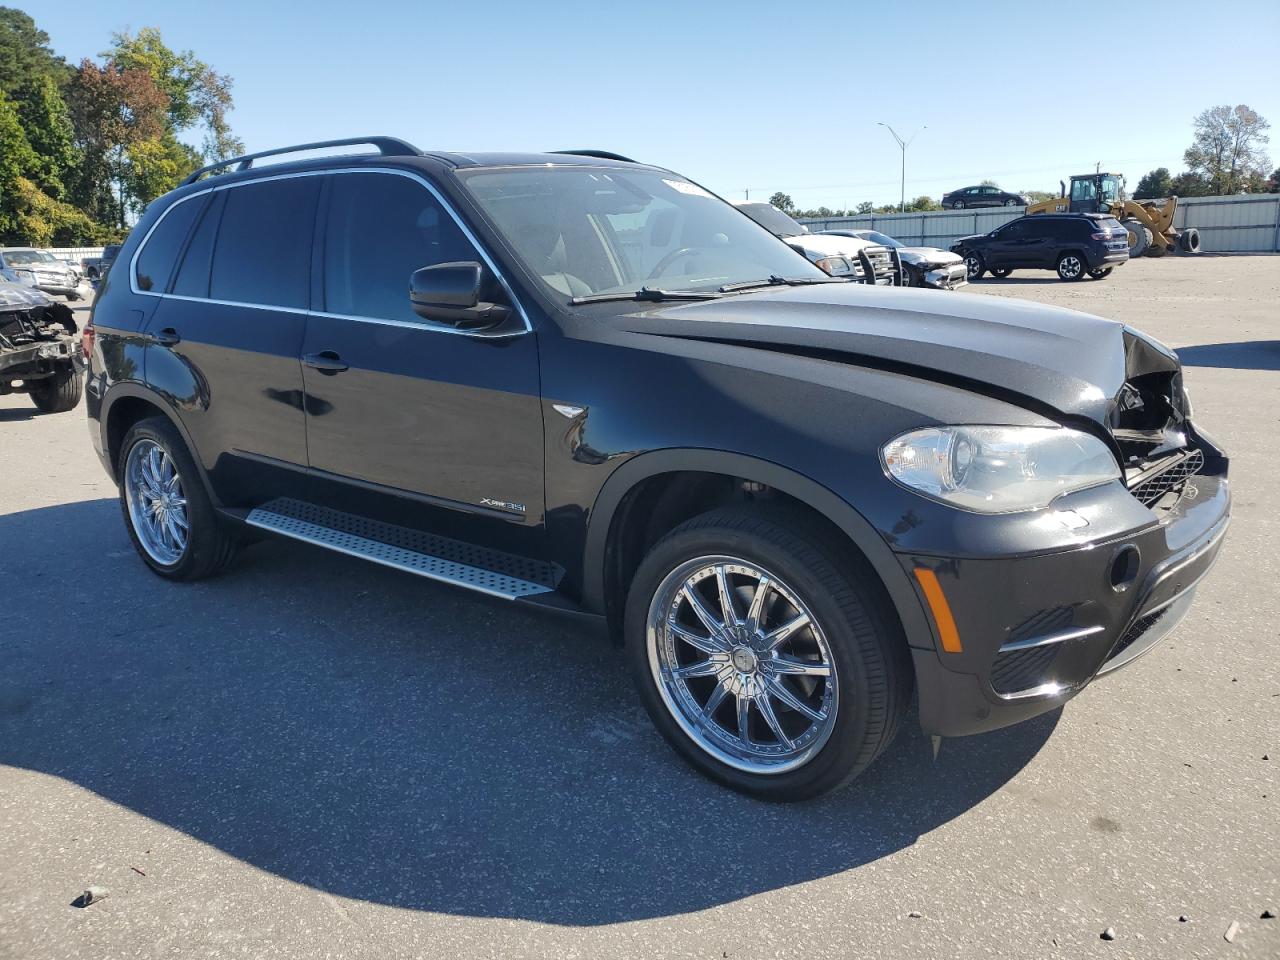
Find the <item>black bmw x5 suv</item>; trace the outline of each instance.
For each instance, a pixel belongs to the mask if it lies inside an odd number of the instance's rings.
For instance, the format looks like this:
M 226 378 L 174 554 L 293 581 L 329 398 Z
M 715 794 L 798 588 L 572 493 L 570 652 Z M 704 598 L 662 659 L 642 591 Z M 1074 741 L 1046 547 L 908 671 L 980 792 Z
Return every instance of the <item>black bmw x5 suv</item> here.
M 125 525 L 143 561 L 161 577 L 189 581 L 223 570 L 247 541 L 266 534 L 290 538 L 510 601 L 594 617 L 622 643 L 644 704 L 664 737 L 693 765 L 732 788 L 779 800 L 816 796 L 864 770 L 892 741 L 914 687 L 924 730 L 941 736 L 981 732 L 1043 713 L 1150 648 L 1178 624 L 1218 551 L 1229 514 L 1226 456 L 1194 425 L 1175 354 L 1120 323 L 1028 303 L 865 286 L 832 278 L 721 199 L 674 172 L 592 151 L 535 155 L 427 153 L 390 138 L 371 139 L 376 152 L 255 166 L 253 156 L 203 171 L 147 209 L 99 292 L 87 341 L 90 434 L 118 486 Z

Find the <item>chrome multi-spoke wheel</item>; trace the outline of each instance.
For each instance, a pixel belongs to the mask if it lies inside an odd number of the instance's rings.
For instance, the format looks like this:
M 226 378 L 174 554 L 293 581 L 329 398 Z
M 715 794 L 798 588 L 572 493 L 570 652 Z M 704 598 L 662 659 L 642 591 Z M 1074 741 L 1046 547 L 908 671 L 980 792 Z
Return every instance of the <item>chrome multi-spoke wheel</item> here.
M 170 455 L 158 442 L 142 437 L 130 448 L 125 465 L 123 483 L 129 517 L 138 541 L 150 557 L 161 566 L 172 566 L 181 560 L 187 548 L 190 526 L 187 501 L 176 465 Z
M 707 556 L 686 561 L 668 573 L 654 593 L 649 607 L 646 634 L 649 662 L 654 680 L 668 711 L 690 739 L 711 756 L 740 771 L 757 774 L 783 773 L 805 764 L 825 745 L 835 724 L 838 704 L 838 677 L 828 640 L 811 610 L 783 580 L 756 564 L 728 556 Z

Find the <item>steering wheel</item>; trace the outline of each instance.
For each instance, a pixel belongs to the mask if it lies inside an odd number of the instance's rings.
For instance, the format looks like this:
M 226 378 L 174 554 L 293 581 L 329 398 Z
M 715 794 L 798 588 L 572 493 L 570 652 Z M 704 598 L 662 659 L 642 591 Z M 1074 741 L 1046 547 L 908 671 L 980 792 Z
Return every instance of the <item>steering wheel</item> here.
M 646 278 L 648 280 L 654 279 L 660 276 L 674 262 L 682 257 L 698 252 L 699 248 L 686 246 L 677 249 L 664 256 L 653 268 Z

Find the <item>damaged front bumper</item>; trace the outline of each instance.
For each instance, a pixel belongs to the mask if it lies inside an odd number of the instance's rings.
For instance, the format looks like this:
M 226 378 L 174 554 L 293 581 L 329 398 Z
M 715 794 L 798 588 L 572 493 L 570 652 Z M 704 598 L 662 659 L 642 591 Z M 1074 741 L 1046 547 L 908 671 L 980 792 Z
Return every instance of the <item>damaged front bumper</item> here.
M 1217 559 L 1231 515 L 1226 457 L 1205 438 L 1196 437 L 1206 456 L 1206 470 L 1186 480 L 1179 501 L 1159 514 L 1144 508 L 1118 483 L 1083 495 L 1078 509 L 1133 517 L 1135 506 L 1151 519 L 1126 533 L 1041 554 L 1021 552 L 1012 556 L 944 557 L 915 553 L 898 555 L 908 575 L 921 568 L 933 572 L 945 598 L 957 638 L 949 645 L 936 635 L 933 649 L 912 647 L 919 696 L 921 725 L 928 733 L 949 736 L 977 733 L 1016 723 L 1060 706 L 1097 678 L 1131 663 L 1170 634 L 1190 609 L 1197 586 Z M 1041 519 L 1028 515 L 1007 522 L 1026 524 L 1018 533 L 1026 538 Z M 921 590 L 920 600 L 937 628 L 939 612 Z
M 954 290 L 968 284 L 967 272 L 964 262 L 961 261 L 953 264 L 937 265 L 926 265 L 923 269 L 922 279 L 925 286 L 937 289 Z

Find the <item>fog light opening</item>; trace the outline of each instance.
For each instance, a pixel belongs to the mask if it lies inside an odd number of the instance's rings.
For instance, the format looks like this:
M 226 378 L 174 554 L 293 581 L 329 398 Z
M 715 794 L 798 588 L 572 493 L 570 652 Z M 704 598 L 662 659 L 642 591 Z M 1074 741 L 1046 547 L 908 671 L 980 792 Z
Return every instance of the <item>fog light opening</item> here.
M 1112 589 L 1119 593 L 1126 591 L 1138 576 L 1140 565 L 1140 553 L 1137 547 L 1130 545 L 1126 545 L 1117 552 L 1110 569 L 1109 579 Z

